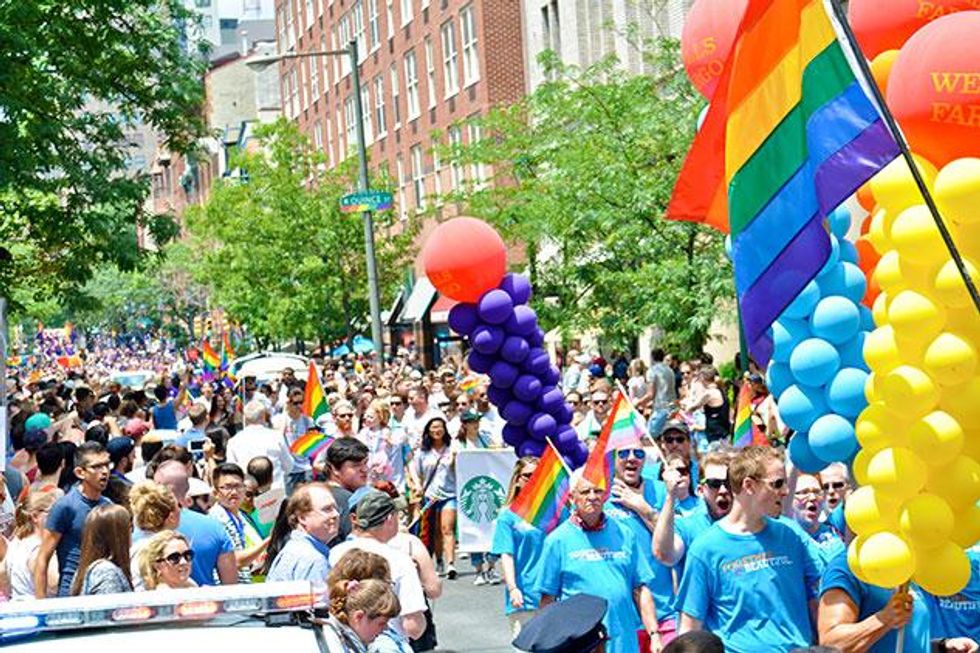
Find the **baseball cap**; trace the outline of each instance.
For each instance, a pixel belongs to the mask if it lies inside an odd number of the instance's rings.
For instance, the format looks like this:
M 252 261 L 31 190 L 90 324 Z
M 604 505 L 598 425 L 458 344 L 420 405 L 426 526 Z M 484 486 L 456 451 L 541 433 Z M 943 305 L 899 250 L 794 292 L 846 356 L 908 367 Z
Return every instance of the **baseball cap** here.
M 52 424 L 52 420 L 50 416 L 43 412 L 39 412 L 29 416 L 25 422 L 25 430 L 38 429 L 48 429 Z
M 36 428 L 31 428 L 26 431 L 23 440 L 23 448 L 29 452 L 37 452 L 42 446 L 48 442 L 49 438 L 47 433 L 44 429 Z
M 396 510 L 394 500 L 386 494 L 380 491 L 372 489 L 359 498 L 356 504 L 354 522 L 360 529 L 369 529 L 381 525 L 388 516 Z
M 670 431 L 676 431 L 688 435 L 690 434 L 690 430 L 688 426 L 684 421 L 677 419 L 673 419 L 666 423 L 661 431 L 660 436 L 662 436 Z
M 189 477 L 188 480 L 189 488 L 187 493 L 187 497 L 210 496 L 212 493 L 212 488 L 207 482 L 195 477 Z
M 464 423 L 469 422 L 479 421 L 482 417 L 480 412 L 470 409 L 460 415 L 460 421 Z
M 106 446 L 111 461 L 114 465 L 131 453 L 136 446 L 131 438 L 123 436 L 124 437 L 116 437 L 109 440 Z

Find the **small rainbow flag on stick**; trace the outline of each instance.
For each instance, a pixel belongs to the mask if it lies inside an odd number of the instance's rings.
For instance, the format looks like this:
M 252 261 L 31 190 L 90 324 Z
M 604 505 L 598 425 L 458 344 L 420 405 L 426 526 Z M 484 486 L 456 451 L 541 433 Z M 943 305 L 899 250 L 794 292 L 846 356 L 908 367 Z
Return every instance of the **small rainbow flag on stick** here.
M 753 427 L 751 419 L 752 411 L 752 392 L 751 385 L 747 379 L 743 379 L 736 403 L 737 407 L 734 426 L 733 445 L 736 448 L 743 448 L 753 444 Z
M 289 445 L 290 450 L 296 457 L 310 458 L 314 458 L 331 444 L 335 439 L 319 431 L 309 431 Z
M 329 413 L 329 408 L 314 362 L 310 360 L 303 404 L 303 413 L 315 420 L 324 415 Z
M 547 533 L 554 529 L 559 522 L 571 489 L 570 475 L 561 458 L 549 440 L 534 472 L 510 506 L 511 511 L 532 525 Z
M 633 448 L 641 448 L 645 429 L 642 419 L 621 390 L 617 390 L 612 407 L 604 423 L 596 443 L 585 464 L 582 477 L 608 493 L 611 489 L 613 470 L 613 456 L 616 449 Z
M 219 370 L 221 361 L 221 359 L 217 352 L 215 351 L 208 340 L 204 339 L 202 343 L 202 357 L 205 368 L 213 372 Z

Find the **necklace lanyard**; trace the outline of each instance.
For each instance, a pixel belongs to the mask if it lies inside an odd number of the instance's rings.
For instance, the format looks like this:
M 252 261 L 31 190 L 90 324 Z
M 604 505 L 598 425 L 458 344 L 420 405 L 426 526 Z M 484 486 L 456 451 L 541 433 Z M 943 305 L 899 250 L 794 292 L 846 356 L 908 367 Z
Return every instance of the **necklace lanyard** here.
M 242 518 L 236 518 L 230 510 L 222 506 L 233 525 L 239 537 L 239 541 L 241 542 L 241 545 L 244 549 L 245 545 L 244 522 Z

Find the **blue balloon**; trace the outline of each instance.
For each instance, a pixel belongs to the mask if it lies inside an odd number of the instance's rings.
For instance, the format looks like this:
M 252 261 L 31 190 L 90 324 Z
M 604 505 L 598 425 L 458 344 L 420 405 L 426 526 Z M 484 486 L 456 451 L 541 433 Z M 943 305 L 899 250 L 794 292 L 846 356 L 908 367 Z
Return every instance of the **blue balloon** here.
M 812 425 L 808 434 L 808 442 L 813 453 L 827 463 L 838 461 L 847 461 L 857 450 L 858 446 L 853 425 L 848 419 L 836 414 L 829 414 L 821 417 Z
M 527 356 L 530 348 L 526 340 L 519 336 L 507 336 L 500 348 L 500 356 L 505 360 L 511 363 L 518 364 L 522 362 Z
M 840 261 L 857 265 L 859 259 L 859 254 L 855 245 L 845 238 L 839 239 L 840 255 Z
M 875 330 L 876 326 L 874 319 L 872 310 L 866 306 L 860 304 L 859 309 L 861 320 L 861 327 L 863 331 L 867 331 L 869 332 Z
M 527 439 L 517 446 L 517 452 L 519 457 L 531 456 L 540 457 L 543 453 L 546 445 L 544 441 L 541 440 Z
M 815 280 L 811 280 L 803 289 L 800 293 L 787 307 L 784 311 L 780 319 L 787 317 L 799 319 L 803 319 L 809 317 L 821 297 L 820 289 Z
M 780 417 L 786 425 L 797 431 L 807 431 L 815 420 L 828 411 L 824 400 L 822 391 L 797 385 L 791 385 L 779 396 L 777 404 Z
M 829 228 L 831 233 L 839 239 L 844 239 L 851 226 L 851 216 L 850 212 L 845 206 L 841 205 L 832 211 L 827 218 Z
M 543 345 L 545 337 L 545 332 L 539 327 L 535 326 L 535 329 L 530 333 L 526 335 L 526 339 L 531 347 L 540 347 Z M 515 307 L 515 316 L 518 310 Z
M 555 436 L 557 428 L 557 422 L 551 415 L 544 413 L 536 413 L 528 422 L 527 428 L 531 436 L 543 441 L 547 436 Z
M 470 338 L 473 348 L 481 354 L 492 355 L 497 353 L 504 341 L 505 337 L 505 332 L 499 327 L 487 325 L 480 325 L 474 329 Z
M 492 385 L 501 388 L 511 388 L 517 379 L 520 373 L 518 368 L 504 361 L 498 361 L 491 366 L 488 373 Z
M 796 468 L 802 472 L 812 474 L 820 471 L 827 466 L 827 463 L 815 455 L 808 441 L 808 434 L 804 432 L 798 432 L 791 439 L 788 446 L 788 452 L 791 460 Z
M 839 264 L 840 260 L 840 251 L 839 242 L 836 236 L 830 234 L 831 251 L 826 262 L 818 274 L 818 277 L 827 273 Z
M 513 384 L 511 390 L 515 397 L 522 401 L 530 403 L 536 402 L 540 396 L 542 391 L 542 384 L 535 376 L 524 374 L 519 376 Z
M 772 326 L 773 352 L 771 359 L 775 362 L 787 363 L 793 350 L 800 342 L 811 336 L 808 323 L 804 320 L 782 317 Z
M 810 338 L 799 343 L 791 355 L 789 365 L 794 377 L 798 383 L 816 388 L 825 385 L 836 374 L 840 367 L 840 358 L 836 348 L 831 343 L 819 338 Z
M 774 361 L 769 364 L 766 377 L 766 384 L 771 394 L 775 397 L 779 397 L 788 387 L 794 383 L 794 379 L 790 370 L 788 364 Z
M 460 334 L 468 336 L 480 323 L 475 304 L 461 302 L 451 308 L 448 317 L 448 322 L 452 330 Z
M 540 378 L 545 385 L 558 385 L 560 380 L 560 372 L 554 364 L 550 364 L 548 370 L 541 374 Z
M 847 367 L 838 372 L 826 387 L 825 395 L 828 407 L 836 414 L 855 420 L 868 404 L 864 393 L 865 384 L 869 375 L 865 370 Z
M 501 408 L 509 402 L 513 400 L 513 394 L 508 389 L 495 386 L 491 384 L 486 390 L 488 399 L 497 407 Z
M 810 324 L 813 335 L 834 344 L 841 344 L 853 338 L 857 333 L 860 327 L 860 316 L 857 305 L 846 297 L 834 295 L 822 298 L 815 308 Z
M 543 386 L 537 402 L 537 405 L 540 410 L 551 413 L 564 403 L 564 396 L 560 388 L 553 385 Z
M 502 438 L 507 445 L 518 447 L 528 436 L 527 432 L 525 427 L 512 424 L 505 424 L 502 429 Z
M 864 359 L 863 350 L 865 340 L 867 336 L 867 332 L 861 329 L 855 337 L 838 346 L 838 350 L 841 360 L 841 368 L 856 368 L 866 371 L 870 371 Z
M 864 274 L 856 264 L 845 262 L 837 266 L 834 270 L 819 278 L 820 289 L 824 297 L 835 295 L 843 296 L 858 304 L 863 299 L 866 289 L 866 279 Z
M 494 289 L 483 294 L 478 303 L 478 315 L 484 322 L 497 325 L 505 323 L 514 314 L 514 304 L 510 296 L 504 290 Z

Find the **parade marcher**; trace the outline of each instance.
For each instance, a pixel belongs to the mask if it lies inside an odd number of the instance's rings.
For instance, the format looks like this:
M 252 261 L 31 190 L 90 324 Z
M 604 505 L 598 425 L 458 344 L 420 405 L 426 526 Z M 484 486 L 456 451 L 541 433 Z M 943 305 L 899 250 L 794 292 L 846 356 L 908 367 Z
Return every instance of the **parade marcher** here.
M 274 484 L 280 487 L 284 487 L 286 475 L 292 471 L 293 457 L 281 433 L 266 426 L 269 414 L 267 404 L 260 401 L 251 401 L 244 406 L 244 428 L 228 441 L 226 449 L 226 462 L 238 464 L 242 470 L 252 458 L 264 455 L 272 461 L 274 466 Z
M 315 428 L 315 423 L 309 416 L 304 414 L 302 410 L 304 398 L 304 392 L 301 388 L 295 387 L 287 391 L 284 403 L 284 410 L 272 420 L 273 428 L 283 433 L 286 443 L 291 446 L 296 440 Z M 293 462 L 292 470 L 285 477 L 285 487 L 287 496 L 292 494 L 295 487 L 300 483 L 313 481 L 313 469 L 309 457 L 292 454 Z
M 413 450 L 417 450 L 421 442 L 424 429 L 433 418 L 442 418 L 445 423 L 445 415 L 436 408 L 430 405 L 428 391 L 424 385 L 418 384 L 409 389 L 407 396 L 408 408 L 402 417 L 401 424 L 405 430 L 409 445 Z
M 58 497 L 53 492 L 31 492 L 27 498 L 18 503 L 16 513 L 16 520 L 13 538 L 9 541 L 3 561 L 10 584 L 10 599 L 15 600 L 27 600 L 35 598 L 34 577 L 44 524 L 51 508 Z M 56 561 L 52 558 L 48 565 L 47 573 L 49 593 L 54 594 L 58 586 L 58 570 Z
M 930 616 L 930 635 L 933 640 L 941 640 L 946 651 L 961 650 L 952 646 L 959 646 L 965 643 L 956 640 L 968 639 L 973 642 L 980 642 L 980 546 L 975 545 L 966 550 L 971 567 L 971 574 L 967 586 L 955 595 L 942 597 L 924 593 Z M 977 649 L 968 649 L 968 653 L 974 653 Z
M 335 500 L 340 517 L 337 536 L 328 544 L 332 546 L 341 542 L 349 535 L 351 529 L 349 501 L 353 493 L 366 485 L 368 474 L 367 462 L 368 450 L 364 444 L 354 438 L 338 438 L 314 462 L 314 467 L 319 473 L 326 472 L 328 486 Z
M 525 622 L 533 616 L 538 607 L 540 596 L 537 585 L 538 574 L 542 561 L 545 533 L 516 515 L 509 508 L 534 473 L 539 458 L 527 456 L 519 459 L 515 465 L 504 506 L 498 515 L 495 525 L 491 552 L 499 556 L 506 588 L 505 601 L 505 611 L 511 626 L 511 632 L 516 637 Z
M 573 515 L 546 537 L 539 583 L 542 606 L 580 594 L 602 595 L 610 604 L 603 622 L 610 638 L 607 649 L 610 653 L 634 653 L 640 651 L 637 631 L 642 627 L 652 640 L 648 651 L 660 652 L 657 616 L 653 598 L 648 588 L 653 582 L 652 573 L 640 548 L 649 546 L 649 542 L 637 542 L 632 530 L 614 519 L 608 519 L 603 511 L 604 491 L 577 473 L 572 478 Z
M 407 444 L 404 439 L 404 432 L 400 430 L 394 431 L 389 427 L 390 419 L 390 411 L 386 402 L 382 400 L 373 400 L 365 410 L 362 418 L 363 426 L 356 437 L 368 448 L 368 482 L 373 483 L 380 480 L 389 480 L 400 489 L 405 488 L 405 463 L 407 451 Z
M 846 525 L 844 515 L 844 501 L 854 488 L 847 465 L 836 461 L 820 471 L 822 487 L 825 493 L 826 505 L 822 519 L 840 533 L 846 533 Z
M 104 495 L 115 503 L 128 507 L 129 503 L 128 495 L 133 483 L 126 475 L 133 469 L 135 458 L 135 445 L 132 439 L 125 436 L 110 439 L 105 447 L 110 457 L 111 468 L 110 475 Z
M 210 509 L 209 515 L 220 523 L 232 541 L 238 570 L 238 579 L 240 583 L 251 583 L 251 571 L 264 553 L 268 542 L 267 538 L 263 539 L 241 511 L 241 507 L 245 489 L 245 476 L 243 470 L 235 463 L 224 463 L 215 469 L 211 483 L 217 494 L 217 504 Z
M 603 645 L 608 639 L 603 622 L 608 603 L 605 599 L 586 594 L 578 594 L 558 603 L 554 603 L 539 611 L 536 616 L 528 621 L 525 627 L 512 643 L 515 649 L 532 653 L 602 653 L 604 649 Z
M 47 571 L 52 555 L 57 551 L 59 574 L 58 596 L 68 596 L 71 592 L 73 579 L 79 563 L 84 525 L 89 512 L 98 506 L 112 503 L 102 495 L 108 482 L 110 470 L 109 455 L 102 446 L 94 442 L 87 442 L 77 447 L 74 456 L 74 473 L 79 482 L 53 505 L 46 521 L 35 569 L 34 581 L 36 598 L 44 598 L 47 594 Z
M 60 498 L 65 493 L 57 486 L 65 464 L 62 444 L 49 442 L 41 447 L 36 455 L 38 474 L 30 487 L 31 492 L 52 493 L 56 498 Z
M 687 552 L 683 577 L 678 591 L 677 608 L 680 613 L 680 631 L 707 630 L 721 636 L 727 650 L 732 652 L 783 651 L 812 643 L 813 626 L 810 616 L 816 597 L 810 592 L 819 579 L 821 562 L 796 531 L 768 516 L 781 511 L 783 498 L 789 493 L 782 455 L 769 447 L 751 446 L 739 451 L 729 466 L 729 483 L 734 492 L 734 503 L 729 514 L 716 522 L 694 540 Z
M 647 374 L 648 381 L 646 402 L 653 408 L 648 424 L 648 432 L 651 437 L 655 438 L 659 437 L 664 426 L 677 401 L 677 393 L 674 372 L 665 361 L 665 352 L 658 348 L 652 351 L 651 355 L 653 362 Z
M 435 550 L 430 551 L 437 560 L 437 567 L 451 580 L 456 579 L 455 555 L 456 499 L 455 456 L 450 443 L 445 418 L 435 417 L 426 423 L 422 431 L 420 449 L 409 466 L 409 485 L 413 502 L 423 504 L 421 519 L 429 519 L 438 526 Z
M 266 563 L 265 573 L 267 582 L 290 580 L 307 580 L 317 585 L 325 585 L 330 568 L 328 543 L 336 536 L 339 524 L 339 514 L 333 495 L 327 487 L 319 483 L 302 484 L 285 504 L 286 523 L 290 531 L 286 543 L 272 560 Z
M 712 365 L 706 365 L 698 370 L 696 376 L 698 383 L 692 386 L 692 395 L 684 404 L 685 409 L 690 412 L 703 409 L 704 417 L 704 434 L 708 445 L 727 439 L 731 434 L 731 427 L 729 411 L 729 404 L 726 394 L 720 386 L 720 378 L 717 370 Z
M 131 543 L 131 520 L 129 512 L 122 506 L 107 503 L 93 508 L 87 515 L 84 527 L 78 565 L 71 587 L 71 595 L 109 594 L 132 591 L 129 554 Z
M 164 530 L 152 536 L 141 550 L 138 562 L 143 585 L 147 590 L 162 589 L 183 589 L 197 587 L 190 575 L 194 552 L 185 536 L 173 530 Z
M 825 561 L 829 561 L 845 548 L 842 538 L 842 534 L 825 522 L 820 521 L 824 500 L 824 492 L 819 474 L 804 474 L 797 475 L 792 504 L 792 517 L 796 522 L 817 544 Z

